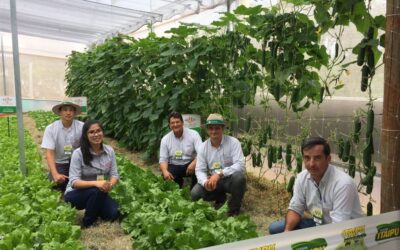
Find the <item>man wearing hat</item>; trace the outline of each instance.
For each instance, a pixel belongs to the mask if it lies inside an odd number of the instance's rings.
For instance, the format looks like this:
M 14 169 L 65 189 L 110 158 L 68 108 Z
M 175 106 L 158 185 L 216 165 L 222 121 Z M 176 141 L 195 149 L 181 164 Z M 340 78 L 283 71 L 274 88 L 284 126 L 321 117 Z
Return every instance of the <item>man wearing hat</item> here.
M 57 188 L 64 192 L 68 181 L 70 161 L 73 150 L 79 147 L 79 142 L 81 137 L 83 124 L 82 122 L 74 119 L 76 115 L 81 114 L 81 107 L 73 102 L 68 101 L 64 101 L 56 105 L 51 109 L 54 113 L 60 116 L 60 119 L 47 126 L 45 130 L 41 146 L 42 148 L 46 149 L 46 157 L 49 170 L 49 178 L 57 184 Z
M 224 134 L 225 123 L 221 114 L 210 114 L 207 119 L 206 124 L 207 130 L 209 137 L 201 146 L 197 155 L 196 174 L 198 182 L 191 192 L 191 196 L 194 201 L 201 199 L 208 201 L 215 201 L 215 208 L 220 207 L 226 201 L 226 193 L 230 193 L 231 197 L 228 203 L 229 210 L 228 213 L 229 216 L 234 216 L 239 214 L 242 200 L 246 189 L 245 166 L 245 159 L 242 151 L 240 142 L 235 138 Z
M 184 123 L 182 115 L 177 112 L 172 112 L 168 117 L 168 123 L 171 131 L 162 138 L 160 146 L 160 157 L 159 159 L 160 169 L 165 180 L 173 180 L 182 188 L 184 182 L 183 177 L 191 176 L 192 178 L 191 189 L 197 182 L 195 174 L 196 158 L 196 154 L 202 142 L 200 135 L 195 131 L 188 128 L 184 128 Z

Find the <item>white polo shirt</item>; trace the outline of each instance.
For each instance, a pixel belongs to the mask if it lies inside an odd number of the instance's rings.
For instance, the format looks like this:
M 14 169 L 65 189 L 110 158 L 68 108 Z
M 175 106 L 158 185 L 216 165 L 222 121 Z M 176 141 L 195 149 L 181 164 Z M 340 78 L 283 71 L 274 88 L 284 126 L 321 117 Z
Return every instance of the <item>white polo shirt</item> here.
M 216 172 L 221 171 L 224 176 L 229 176 L 236 172 L 245 172 L 245 158 L 242 151 L 240 142 L 235 138 L 224 134 L 222 139 L 221 144 L 218 148 L 212 146 L 210 139 L 206 140 L 201 146 L 198 153 L 196 165 L 196 176 L 200 184 L 204 186 L 204 184 L 207 180 L 208 175 L 212 175 Z
M 68 163 L 72 155 L 73 150 L 79 147 L 79 143 L 82 132 L 83 122 L 77 120 L 73 120 L 72 125 L 68 128 L 64 127 L 61 120 L 57 120 L 51 124 L 46 127 L 43 138 L 41 146 L 42 148 L 47 149 L 55 150 L 55 163 Z
M 352 219 L 362 217 L 363 215 L 360 204 L 357 188 L 353 180 L 349 175 L 332 165 L 329 165 L 318 186 L 308 171 L 304 170 L 297 176 L 294 187 L 294 193 L 288 208 L 303 216 L 304 211 L 309 211 L 313 216 L 316 210 L 322 212 L 322 220 L 320 224 L 328 224 Z
M 202 142 L 200 135 L 195 131 L 191 129 L 187 128 L 183 128 L 183 132 L 181 137 L 177 138 L 172 130 L 164 136 L 161 141 L 160 150 L 160 154 L 159 163 L 166 162 L 170 164 L 179 165 L 184 165 L 192 161 L 196 156 L 200 146 Z

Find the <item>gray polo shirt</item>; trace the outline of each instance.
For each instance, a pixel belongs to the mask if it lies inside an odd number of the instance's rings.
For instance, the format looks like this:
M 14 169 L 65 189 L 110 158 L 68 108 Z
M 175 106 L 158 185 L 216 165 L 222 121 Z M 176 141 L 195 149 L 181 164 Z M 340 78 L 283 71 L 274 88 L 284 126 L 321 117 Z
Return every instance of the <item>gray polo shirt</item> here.
M 55 150 L 55 163 L 68 163 L 72 155 L 73 150 L 79 147 L 79 142 L 82 132 L 83 122 L 77 120 L 73 120 L 71 127 L 67 128 L 64 127 L 61 120 L 57 120 L 51 124 L 46 127 L 43 138 L 41 146 L 42 148 L 47 149 Z
M 170 164 L 179 165 L 184 165 L 190 162 L 195 158 L 200 146 L 202 142 L 200 135 L 196 131 L 187 128 L 183 128 L 183 133 L 181 137 L 177 138 L 172 130 L 162 138 L 160 146 L 160 156 L 159 163 L 166 162 Z
M 206 140 L 201 146 L 198 153 L 197 157 L 196 168 L 196 176 L 198 180 L 198 183 L 204 186 L 204 184 L 207 180 L 208 175 L 212 175 L 216 172 L 221 171 L 224 176 L 229 176 L 236 172 L 245 172 L 245 158 L 242 151 L 240 142 L 235 138 L 224 134 L 222 139 L 221 144 L 218 148 L 212 147 L 210 139 Z
M 91 162 L 91 166 L 84 164 L 81 149 L 79 148 L 74 151 L 72 156 L 71 161 L 69 173 L 69 180 L 65 194 L 73 190 L 74 190 L 72 186 L 76 180 L 80 180 L 91 181 L 98 180 L 99 175 L 100 176 L 105 179 L 109 179 L 110 177 L 114 177 L 119 179 L 119 175 L 117 169 L 116 159 L 114 151 L 110 146 L 103 144 L 103 151 L 98 155 L 91 151 L 93 158 Z
M 319 210 L 322 214 L 322 224 L 333 223 L 358 218 L 363 216 L 360 204 L 357 188 L 353 180 L 349 175 L 332 165 L 329 165 L 318 186 L 315 182 L 307 170 L 304 170 L 297 176 L 294 187 L 294 193 L 289 205 L 289 209 L 292 210 L 301 215 L 307 210 L 312 214 L 314 211 Z

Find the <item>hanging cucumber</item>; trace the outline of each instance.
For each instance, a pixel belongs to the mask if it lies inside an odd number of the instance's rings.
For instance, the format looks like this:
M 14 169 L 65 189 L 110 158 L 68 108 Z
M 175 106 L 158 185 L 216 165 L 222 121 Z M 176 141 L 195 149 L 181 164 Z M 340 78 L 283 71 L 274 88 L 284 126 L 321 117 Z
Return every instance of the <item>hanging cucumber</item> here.
M 337 58 L 339 53 L 339 44 L 337 41 L 335 44 L 335 54 L 334 58 Z
M 280 160 L 282 159 L 282 155 L 283 149 L 281 145 L 278 147 L 277 154 L 277 159 Z
M 249 155 L 250 155 L 252 147 L 252 140 L 250 139 L 246 139 L 243 143 L 242 149 L 243 151 L 244 156 L 247 157 Z
M 287 188 L 287 192 L 289 192 L 293 197 L 293 185 L 294 187 L 295 177 L 293 176 L 292 175 L 288 183 Z
M 249 115 L 248 114 L 245 124 L 245 132 L 249 133 L 247 132 L 249 132 L 251 127 L 252 117 Z
M 320 96 L 319 103 L 322 103 L 324 98 L 325 87 L 323 85 L 320 89 L 320 94 L 319 98 Z
M 372 216 L 373 214 L 373 206 L 371 202 L 368 202 L 367 207 L 367 216 Z
M 296 155 L 296 173 L 300 173 L 302 170 L 302 155 L 299 151 Z
M 368 147 L 366 147 L 363 151 L 363 162 L 364 166 L 368 169 L 371 168 L 372 158 L 372 156 L 369 150 L 368 151 Z
M 338 143 L 338 155 L 339 159 L 343 160 L 344 146 L 344 140 L 341 138 L 339 138 Z
M 264 42 L 262 46 L 262 67 L 265 67 L 266 63 L 266 44 L 267 42 L 264 38 Z
M 367 64 L 370 70 L 370 76 L 373 76 L 375 72 L 375 56 L 373 50 L 371 46 L 368 46 L 366 51 L 367 55 Z
M 368 138 L 368 135 L 372 135 L 373 130 L 374 126 L 374 113 L 373 109 L 369 109 L 367 115 L 367 121 L 366 134 Z
M 361 129 L 361 121 L 359 117 L 357 117 L 359 116 L 355 117 L 354 122 L 354 128 L 353 141 L 354 143 L 358 143 L 359 142 L 359 138 Z
M 343 162 L 347 162 L 349 159 L 350 152 L 351 146 L 350 141 L 348 138 L 344 143 L 344 145 L 342 159 Z
M 353 178 L 355 177 L 355 167 L 356 167 L 355 165 L 356 161 L 355 156 L 351 155 L 349 157 L 349 163 L 348 172 L 349 170 L 348 174 Z
M 272 147 L 272 162 L 275 163 L 277 162 L 277 147 L 273 146 Z
M 361 179 L 361 184 L 367 186 L 373 183 L 373 177 L 372 175 L 368 173 L 366 176 Z
M 257 157 L 256 153 L 252 153 L 251 156 L 252 160 L 252 164 L 254 168 L 257 166 Z
M 273 149 L 272 147 L 274 146 L 270 145 L 269 144 L 268 151 L 268 167 L 271 168 L 272 168 L 273 160 L 274 156 L 273 158 Z
M 362 71 L 361 84 L 361 91 L 364 92 L 367 90 L 369 77 L 370 73 L 370 68 L 366 65 L 365 64 L 362 68 L 361 73 Z
M 260 132 L 259 146 L 262 147 L 263 147 L 267 144 L 268 138 L 268 134 L 265 127 L 263 127 Z
M 262 165 L 262 156 L 260 152 L 258 152 L 257 157 L 256 163 L 257 167 L 261 167 Z
M 285 160 L 287 167 L 287 168 L 290 172 L 292 168 L 291 162 L 292 154 L 292 148 L 291 144 L 287 144 L 286 147 L 286 151 Z

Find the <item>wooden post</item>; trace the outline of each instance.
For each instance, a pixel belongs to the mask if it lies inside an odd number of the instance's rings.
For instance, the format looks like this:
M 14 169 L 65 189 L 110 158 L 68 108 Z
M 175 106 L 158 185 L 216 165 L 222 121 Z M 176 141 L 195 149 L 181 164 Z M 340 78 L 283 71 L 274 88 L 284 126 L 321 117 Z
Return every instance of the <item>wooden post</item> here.
M 387 0 L 385 45 L 384 66 L 384 97 L 382 123 L 381 140 L 382 166 L 381 189 L 381 213 L 392 211 L 400 209 L 400 0 Z

